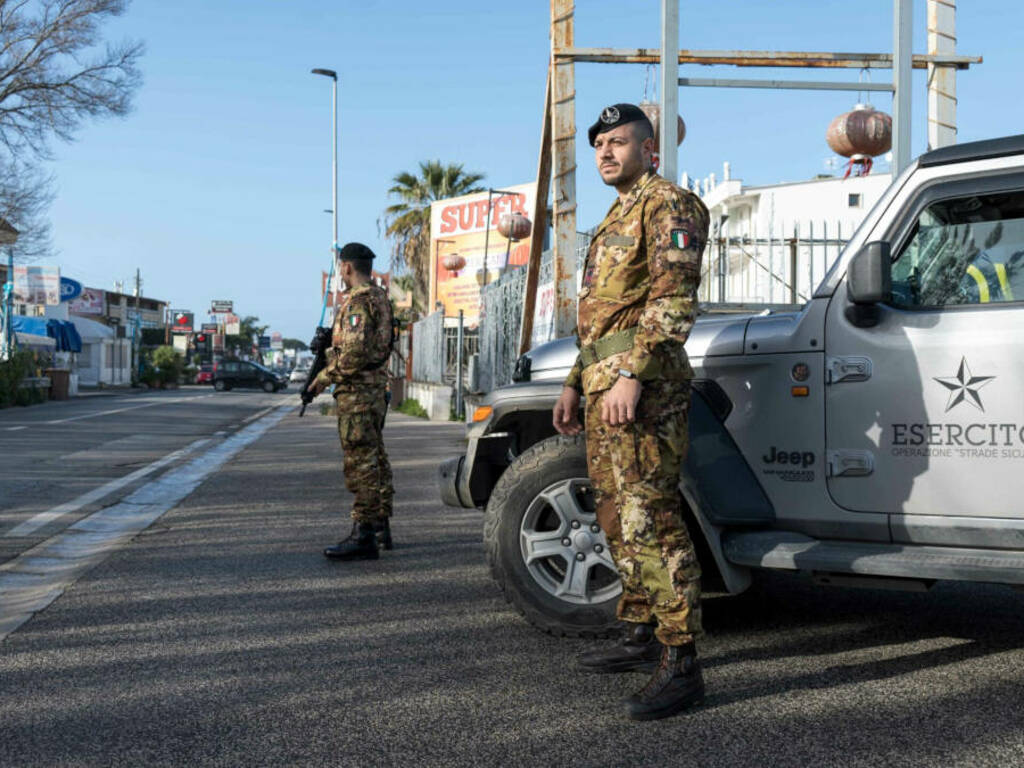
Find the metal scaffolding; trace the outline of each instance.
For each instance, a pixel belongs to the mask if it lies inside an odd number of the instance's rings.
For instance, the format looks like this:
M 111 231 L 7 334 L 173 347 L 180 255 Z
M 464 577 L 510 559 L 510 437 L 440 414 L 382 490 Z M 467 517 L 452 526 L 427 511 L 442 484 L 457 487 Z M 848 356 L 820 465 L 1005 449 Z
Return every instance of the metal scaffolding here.
M 575 83 L 574 68 L 576 62 L 660 64 L 661 104 L 660 168 L 665 177 L 675 181 L 677 168 L 676 121 L 670 117 L 678 114 L 678 86 L 830 90 L 888 91 L 893 94 L 893 168 L 897 173 L 910 163 L 911 109 L 911 69 L 928 69 L 929 98 L 928 103 L 929 148 L 955 142 L 955 72 L 981 62 L 982 57 L 955 55 L 955 0 L 928 0 L 928 54 L 912 55 L 912 0 L 893 0 L 893 53 L 794 52 L 790 51 L 707 51 L 678 49 L 679 0 L 661 0 L 661 48 L 579 48 L 574 45 L 574 0 L 551 0 L 551 51 L 545 97 L 538 168 L 537 202 L 534 214 L 534 232 L 542 232 L 546 225 L 548 185 L 553 178 L 552 226 L 555 293 L 554 324 L 556 337 L 570 335 L 575 327 L 576 283 Z M 869 69 L 886 67 L 894 72 L 891 84 L 843 83 L 820 81 L 678 78 L 679 64 L 724 65 L 743 67 L 777 67 Z M 543 238 L 533 237 L 526 279 L 519 346 L 521 354 L 530 348 Z

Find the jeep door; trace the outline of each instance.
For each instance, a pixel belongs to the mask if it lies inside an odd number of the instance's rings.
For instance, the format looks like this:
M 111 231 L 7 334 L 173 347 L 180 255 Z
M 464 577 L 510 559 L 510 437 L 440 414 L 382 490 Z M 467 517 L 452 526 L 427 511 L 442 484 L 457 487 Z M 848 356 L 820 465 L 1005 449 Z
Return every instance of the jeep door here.
M 826 436 L 829 493 L 838 505 L 854 511 L 889 512 L 894 539 L 965 545 L 978 544 L 968 534 L 958 536 L 956 518 L 1024 518 L 1024 334 L 1024 175 L 1020 171 L 937 182 L 920 189 L 886 231 L 873 233 L 869 240 L 887 240 L 891 246 L 892 298 L 863 312 L 852 305 L 842 283 L 831 299 L 826 322 L 826 366 L 831 376 L 826 388 Z M 962 530 L 986 528 L 979 520 L 966 521 Z

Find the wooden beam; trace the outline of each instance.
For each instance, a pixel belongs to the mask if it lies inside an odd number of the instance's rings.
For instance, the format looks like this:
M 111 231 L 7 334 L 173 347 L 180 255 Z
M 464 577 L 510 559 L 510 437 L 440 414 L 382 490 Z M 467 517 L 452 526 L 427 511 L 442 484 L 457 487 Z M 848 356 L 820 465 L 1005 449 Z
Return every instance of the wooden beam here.
M 546 82 L 534 209 L 532 213 L 533 229 L 528 263 L 520 329 L 519 355 L 525 354 L 531 347 L 536 301 L 543 247 L 547 226 L 547 201 L 549 196 L 552 164 L 551 131 L 552 71 L 549 63 Z
M 722 51 L 709 50 L 705 51 L 684 49 L 679 52 L 679 64 L 722 65 L 765 67 L 854 68 L 892 68 L 892 53 L 795 52 L 789 51 L 744 51 L 740 50 Z M 580 62 L 658 64 L 660 60 L 660 48 L 612 48 L 574 47 L 566 44 L 555 49 L 552 54 L 556 61 L 562 59 Z M 982 63 L 983 57 L 946 54 L 913 55 L 913 69 L 925 69 L 930 64 L 968 70 L 970 65 Z

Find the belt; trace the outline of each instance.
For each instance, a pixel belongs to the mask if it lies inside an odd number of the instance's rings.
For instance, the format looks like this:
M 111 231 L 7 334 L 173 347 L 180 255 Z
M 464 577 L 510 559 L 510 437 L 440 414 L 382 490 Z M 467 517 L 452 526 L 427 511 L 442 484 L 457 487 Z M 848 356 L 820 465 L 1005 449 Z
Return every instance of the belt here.
M 601 338 L 591 344 L 580 348 L 580 359 L 583 366 L 585 368 L 611 356 L 631 349 L 639 327 L 635 326 Z

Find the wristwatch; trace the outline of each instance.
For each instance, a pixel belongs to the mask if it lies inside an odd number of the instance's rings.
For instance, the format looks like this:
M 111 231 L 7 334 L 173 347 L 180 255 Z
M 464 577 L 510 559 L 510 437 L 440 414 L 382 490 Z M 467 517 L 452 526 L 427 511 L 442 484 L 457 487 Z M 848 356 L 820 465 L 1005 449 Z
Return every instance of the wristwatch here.
M 634 380 L 637 378 L 635 373 L 629 370 L 621 367 L 618 371 L 618 375 L 621 377 Z

